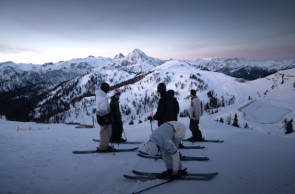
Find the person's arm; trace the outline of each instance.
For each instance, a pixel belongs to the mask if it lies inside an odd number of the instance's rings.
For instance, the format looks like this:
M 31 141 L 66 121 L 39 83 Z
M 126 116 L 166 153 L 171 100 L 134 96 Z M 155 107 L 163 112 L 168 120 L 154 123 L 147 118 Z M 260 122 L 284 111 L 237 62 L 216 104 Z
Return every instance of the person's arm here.
M 164 111 L 165 106 L 164 108 L 164 103 L 162 99 L 163 98 L 161 98 L 158 104 L 157 111 L 153 117 L 154 120 L 159 120 L 160 116 L 162 116 L 163 115 L 165 110 Z
M 176 98 L 175 101 L 176 110 L 177 116 L 179 113 L 179 104 Z

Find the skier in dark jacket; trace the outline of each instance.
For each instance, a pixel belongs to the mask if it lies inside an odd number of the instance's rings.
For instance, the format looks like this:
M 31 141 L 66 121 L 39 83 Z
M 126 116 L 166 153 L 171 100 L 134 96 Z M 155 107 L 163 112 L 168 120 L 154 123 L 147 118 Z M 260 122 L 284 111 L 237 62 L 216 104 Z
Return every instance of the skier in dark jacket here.
M 158 122 L 158 126 L 159 126 L 168 121 L 175 121 L 178 119 L 176 118 L 175 117 L 176 111 L 175 104 L 175 100 L 173 96 L 167 94 L 166 87 L 165 83 L 160 83 L 157 88 L 157 92 L 160 93 L 160 99 L 158 104 L 157 111 L 153 117 L 149 117 L 149 121 L 150 119 L 157 120 Z
M 174 107 L 173 111 L 174 117 L 174 121 L 177 121 L 177 119 L 179 112 L 179 104 L 177 100 L 174 96 L 175 93 L 174 90 L 168 90 L 167 95 L 170 97 L 168 98 L 173 98 L 173 109 Z
M 112 133 L 111 142 L 125 142 L 126 140 L 122 138 L 123 126 L 121 114 L 119 104 L 119 100 L 121 93 L 119 89 L 115 89 L 114 92 L 115 93 L 111 98 L 110 106 L 111 110 L 112 126 Z

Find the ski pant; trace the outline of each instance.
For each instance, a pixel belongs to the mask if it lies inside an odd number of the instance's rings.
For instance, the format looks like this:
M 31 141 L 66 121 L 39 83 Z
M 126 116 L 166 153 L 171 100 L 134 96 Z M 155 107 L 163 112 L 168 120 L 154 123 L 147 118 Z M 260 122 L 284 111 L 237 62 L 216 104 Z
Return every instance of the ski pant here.
M 110 124 L 106 125 L 100 125 L 100 138 L 101 142 L 100 140 L 99 150 L 104 150 L 108 149 L 111 136 L 112 132 L 112 125 Z
M 190 119 L 190 122 L 189 127 L 192 133 L 192 135 L 193 137 L 198 139 L 202 139 L 202 134 L 199 128 L 199 120 L 196 120 Z
M 123 126 L 123 125 L 122 121 L 113 121 L 112 124 L 112 132 L 111 139 L 114 140 L 118 140 L 122 138 Z
M 162 157 L 165 164 L 167 170 L 170 169 L 174 168 L 173 167 L 173 160 L 171 154 L 165 151 L 163 151 L 161 150 Z M 173 142 L 178 149 L 179 142 L 180 144 L 182 139 L 174 139 Z M 179 160 L 179 168 L 177 169 L 181 170 L 182 168 L 181 162 Z

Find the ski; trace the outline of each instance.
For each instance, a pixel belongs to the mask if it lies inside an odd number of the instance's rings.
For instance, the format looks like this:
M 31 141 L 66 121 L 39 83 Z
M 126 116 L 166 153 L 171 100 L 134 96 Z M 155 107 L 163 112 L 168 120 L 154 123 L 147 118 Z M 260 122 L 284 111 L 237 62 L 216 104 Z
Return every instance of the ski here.
M 125 142 L 111 142 L 109 143 L 118 144 L 142 144 L 145 142 L 137 141 L 127 141 Z M 91 139 L 95 142 L 100 142 L 100 140 L 98 139 Z
M 170 179 L 164 178 L 159 178 L 156 176 L 150 176 L 134 175 L 129 175 L 123 174 L 124 177 L 128 179 L 136 180 L 140 180 L 144 181 L 147 180 L 164 179 L 168 180 Z M 211 179 L 215 176 L 206 176 L 202 177 L 194 176 L 182 176 L 174 178 L 171 180 L 202 180 L 206 181 Z
M 133 173 L 137 175 L 148 176 L 157 176 L 161 174 L 161 173 L 148 172 L 140 171 L 132 170 Z M 186 173 L 188 174 L 184 176 L 203 176 L 201 177 L 208 176 L 215 176 L 219 173 L 216 172 L 212 172 L 214 173 Z
M 194 143 L 195 142 L 207 142 L 218 143 L 222 143 L 225 141 L 223 140 L 218 140 L 220 139 L 214 140 L 207 140 L 199 141 L 195 141 L 187 139 L 182 140 L 185 141 L 186 141 Z
M 135 148 L 120 149 L 115 149 L 108 151 L 101 151 L 93 150 L 77 151 L 72 151 L 73 154 L 84 154 L 99 153 L 105 153 L 120 152 L 129 152 L 134 151 L 138 149 L 138 147 L 133 147 Z
M 182 156 L 181 155 L 180 160 L 185 161 L 207 161 L 210 159 L 207 157 L 200 157 L 186 156 Z M 139 152 L 137 155 L 144 158 L 157 159 L 162 159 L 162 156 L 161 155 L 157 155 L 153 156 L 146 154 L 141 153 L 143 152 Z
M 203 149 L 206 147 L 204 146 L 189 146 L 183 145 L 178 147 L 180 148 L 178 149 Z

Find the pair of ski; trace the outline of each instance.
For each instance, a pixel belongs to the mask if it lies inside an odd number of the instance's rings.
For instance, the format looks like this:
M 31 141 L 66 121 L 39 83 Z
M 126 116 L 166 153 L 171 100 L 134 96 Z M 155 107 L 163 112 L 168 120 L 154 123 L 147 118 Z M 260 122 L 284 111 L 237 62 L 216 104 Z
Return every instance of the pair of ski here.
M 74 151 L 71 153 L 76 154 L 84 154 L 101 153 L 105 153 L 122 152 L 130 152 L 135 151 L 139 148 L 138 147 L 134 147 L 132 148 L 114 148 L 111 150 L 107 151 L 91 150 L 78 151 Z M 131 142 L 118 142 L 118 144 L 140 144 L 144 142 L 134 141 L 133 141 Z M 100 141 L 99 139 L 93 139 L 93 141 L 97 142 L 101 142 Z
M 207 161 L 210 159 L 207 157 L 202 157 L 186 156 L 180 155 L 180 160 L 185 161 Z M 162 159 L 162 156 L 159 154 L 153 156 L 143 151 L 139 150 L 138 154 L 137 155 L 144 158 L 155 159 Z
M 133 147 L 135 148 L 119 148 L 121 149 L 114 148 L 111 150 L 106 151 L 92 150 L 75 151 L 72 151 L 73 154 L 87 154 L 102 153 L 107 153 L 122 152 L 130 152 L 135 151 L 139 148 L 137 147 Z
M 145 142 L 137 141 L 127 141 L 125 142 L 112 142 L 110 143 L 117 144 L 142 144 Z M 203 149 L 206 147 L 204 146 L 183 146 L 179 147 L 179 149 Z M 91 139 L 95 142 L 100 142 L 100 140 L 98 139 Z
M 189 139 L 185 139 L 181 141 L 193 142 L 191 143 L 201 142 L 199 143 L 205 142 L 218 143 L 222 143 L 225 141 L 223 140 L 218 140 L 220 139 L 212 140 L 201 140 L 203 141 L 195 140 L 197 141 Z
M 132 173 L 136 174 L 134 175 L 128 175 L 124 174 L 123 176 L 128 179 L 146 181 L 146 180 L 161 179 L 169 179 L 167 178 L 159 178 L 159 175 L 162 173 L 146 172 L 133 170 Z M 206 181 L 210 180 L 219 174 L 216 172 L 212 172 L 214 173 L 187 173 L 187 175 L 178 176 L 172 179 L 177 180 L 201 180 Z

